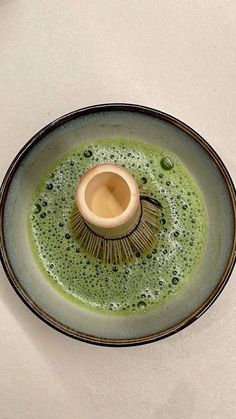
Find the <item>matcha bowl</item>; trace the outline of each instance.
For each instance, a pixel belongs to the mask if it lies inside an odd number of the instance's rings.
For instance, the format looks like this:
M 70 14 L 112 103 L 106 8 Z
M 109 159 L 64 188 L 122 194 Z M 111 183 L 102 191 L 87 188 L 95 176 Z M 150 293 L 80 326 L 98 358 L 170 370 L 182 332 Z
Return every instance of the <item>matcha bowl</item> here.
M 125 346 L 149 343 L 166 337 L 179 331 L 193 322 L 208 309 L 221 292 L 228 280 L 234 265 L 236 245 L 235 234 L 235 190 L 229 174 L 222 161 L 212 148 L 202 137 L 189 127 L 173 117 L 159 111 L 141 106 L 124 104 L 109 104 L 89 107 L 68 114 L 47 125 L 29 141 L 18 154 L 12 163 L 2 183 L 0 215 L 1 225 L 1 260 L 8 279 L 17 293 L 23 301 L 38 317 L 57 330 L 69 336 L 89 343 L 112 346 Z M 116 315 L 112 313 L 93 310 L 68 298 L 46 279 L 46 270 L 40 268 L 29 234 L 29 204 L 41 179 L 53 164 L 76 147 L 83 147 L 83 143 L 94 143 L 101 155 L 102 141 L 116 141 L 119 137 L 127 140 L 123 147 L 121 143 L 117 142 L 117 151 L 120 146 L 128 162 L 132 156 L 128 147 L 135 148 L 136 141 L 144 141 L 151 151 L 153 145 L 167 150 L 182 162 L 198 185 L 205 203 L 206 211 L 201 220 L 202 224 L 206 220 L 207 225 L 203 256 L 187 284 L 171 298 L 165 300 L 151 310 Z M 157 254 L 150 254 L 150 258 L 145 260 L 145 272 L 148 273 L 148 263 L 155 267 L 154 258 L 165 258 L 154 249 Z M 114 269 L 111 275 L 113 282 L 119 282 L 119 276 Z M 102 280 L 102 266 L 98 273 L 97 283 Z M 175 275 L 171 282 L 176 286 L 179 280 Z M 66 258 L 58 242 L 61 259 Z M 59 219 L 54 220 L 60 228 L 64 228 Z M 169 234 L 167 221 L 163 234 Z M 84 267 L 78 263 L 78 276 Z M 83 155 L 87 158 L 92 154 L 85 150 Z M 50 265 L 52 271 L 57 268 L 54 263 Z M 141 301 L 140 308 L 148 305 Z M 40 213 L 43 219 L 47 211 Z M 49 230 L 45 229 L 42 234 L 46 235 Z M 148 180 L 142 177 L 144 185 Z M 73 167 L 77 161 L 71 161 Z M 85 270 L 83 274 L 87 282 Z M 198 195 L 194 192 L 196 201 Z M 66 234 L 66 240 L 71 238 Z M 52 187 L 50 182 L 47 189 Z M 182 250 L 187 253 L 185 246 Z M 41 202 L 46 206 L 48 202 Z

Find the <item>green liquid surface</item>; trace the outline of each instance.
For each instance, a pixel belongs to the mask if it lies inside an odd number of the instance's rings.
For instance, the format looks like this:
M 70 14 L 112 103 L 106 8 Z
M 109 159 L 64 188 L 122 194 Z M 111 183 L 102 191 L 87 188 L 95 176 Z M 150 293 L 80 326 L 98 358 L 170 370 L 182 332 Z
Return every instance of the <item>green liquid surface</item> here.
M 145 312 L 174 297 L 191 279 L 194 271 L 200 263 L 207 234 L 207 213 L 201 192 L 195 180 L 178 157 L 169 151 L 146 143 L 117 138 L 81 144 L 57 161 L 42 178 L 38 184 L 29 206 L 29 233 L 35 257 L 50 284 L 65 296 L 74 302 L 101 313 L 118 314 L 125 314 Z M 156 198 L 161 202 L 163 208 L 160 215 L 160 229 L 156 231 L 156 245 L 146 256 L 136 255 L 136 260 L 122 266 L 110 266 L 86 255 L 73 235 L 70 226 L 71 214 L 74 204 L 76 186 L 82 174 L 95 165 L 109 162 L 123 165 L 134 175 L 142 190 Z

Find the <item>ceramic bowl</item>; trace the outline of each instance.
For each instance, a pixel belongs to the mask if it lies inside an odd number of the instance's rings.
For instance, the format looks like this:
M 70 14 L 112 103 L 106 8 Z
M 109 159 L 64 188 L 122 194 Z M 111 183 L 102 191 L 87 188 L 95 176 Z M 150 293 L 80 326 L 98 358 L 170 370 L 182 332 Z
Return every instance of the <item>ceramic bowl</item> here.
M 208 309 L 222 291 L 230 276 L 235 260 L 235 192 L 231 178 L 221 159 L 208 143 L 198 134 L 184 123 L 171 116 L 159 111 L 138 105 L 118 104 L 93 106 L 72 112 L 52 122 L 35 135 L 20 151 L 10 166 L 1 187 L 0 225 L 1 231 L 1 259 L 8 279 L 25 304 L 39 317 L 49 325 L 71 337 L 95 344 L 119 346 L 133 345 L 151 342 L 168 336 L 179 331 L 194 321 Z M 82 141 L 93 140 L 105 137 L 125 137 L 129 139 L 142 139 L 147 142 L 152 143 L 170 150 L 177 154 L 198 182 L 206 202 L 209 218 L 209 234 L 203 259 L 199 268 L 183 291 L 168 302 L 148 313 L 126 316 L 110 316 L 89 311 L 66 299 L 52 287 L 44 277 L 35 261 L 30 247 L 27 229 L 27 211 L 30 198 L 39 179 L 54 161 Z

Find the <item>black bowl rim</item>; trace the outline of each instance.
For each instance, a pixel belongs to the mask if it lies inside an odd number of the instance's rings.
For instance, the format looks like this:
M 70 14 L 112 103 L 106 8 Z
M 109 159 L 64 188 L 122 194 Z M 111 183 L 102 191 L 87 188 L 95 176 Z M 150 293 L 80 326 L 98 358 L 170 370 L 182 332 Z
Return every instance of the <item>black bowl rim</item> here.
M 35 315 L 47 324 L 56 330 L 68 336 L 78 340 L 92 344 L 103 346 L 123 347 L 141 345 L 157 341 L 170 336 L 182 330 L 191 324 L 207 311 L 219 296 L 228 281 L 233 269 L 236 259 L 236 230 L 235 226 L 236 212 L 236 191 L 231 177 L 225 165 L 219 156 L 209 143 L 194 130 L 178 119 L 164 112 L 148 107 L 136 104 L 120 103 L 110 103 L 94 105 L 76 110 L 61 116 L 44 127 L 27 142 L 18 153 L 10 165 L 4 178 L 0 190 L 0 256 L 3 267 L 7 277 L 10 283 L 20 298 Z M 230 255 L 223 274 L 216 286 L 205 301 L 190 315 L 185 319 L 171 327 L 162 331 L 149 335 L 136 338 L 124 339 L 116 339 L 104 338 L 82 333 L 77 330 L 69 328 L 50 316 L 37 305 L 34 302 L 19 283 L 8 258 L 4 237 L 3 226 L 4 208 L 7 194 L 10 184 L 17 169 L 28 152 L 43 138 L 49 133 L 63 124 L 70 121 L 86 115 L 102 112 L 110 112 L 113 111 L 125 111 L 139 113 L 151 116 L 165 121 L 179 128 L 186 133 L 195 141 L 200 144 L 215 162 L 223 177 L 230 196 L 234 215 L 234 237 Z

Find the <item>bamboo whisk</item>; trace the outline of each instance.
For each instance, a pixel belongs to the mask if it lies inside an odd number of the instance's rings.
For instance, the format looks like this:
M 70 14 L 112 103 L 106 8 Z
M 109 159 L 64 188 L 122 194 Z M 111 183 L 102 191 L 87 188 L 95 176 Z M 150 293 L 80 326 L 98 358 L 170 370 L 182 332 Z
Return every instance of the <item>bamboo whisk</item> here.
M 161 205 L 158 201 L 146 195 L 141 194 L 137 183 L 133 176 L 124 167 L 113 164 L 102 164 L 94 167 L 85 173 L 80 180 L 76 191 L 75 204 L 72 219 L 72 229 L 80 244 L 88 255 L 101 259 L 105 264 L 119 264 L 132 261 L 136 253 L 146 253 L 153 247 L 155 240 L 155 229 L 159 227 L 159 212 Z

